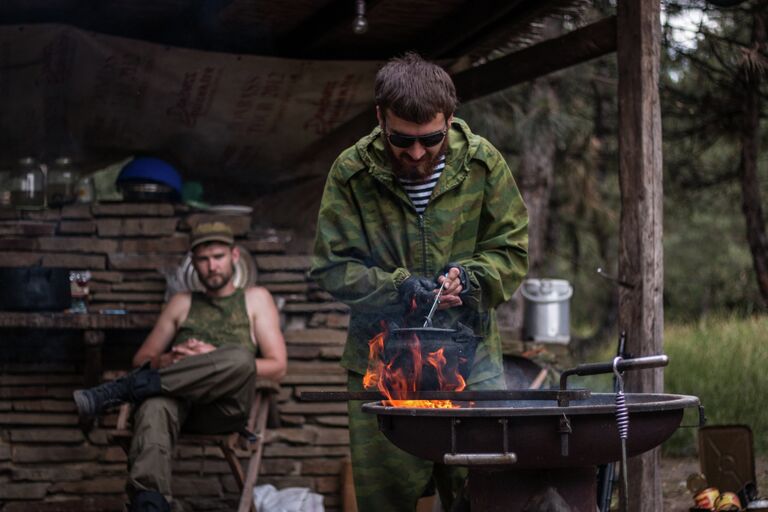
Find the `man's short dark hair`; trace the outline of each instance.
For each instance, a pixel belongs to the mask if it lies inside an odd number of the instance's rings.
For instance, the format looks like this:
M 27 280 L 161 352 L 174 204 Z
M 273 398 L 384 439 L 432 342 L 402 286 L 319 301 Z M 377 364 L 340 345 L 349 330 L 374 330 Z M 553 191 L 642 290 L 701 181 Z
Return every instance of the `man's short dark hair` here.
M 425 60 L 417 54 L 409 52 L 402 57 L 392 59 L 377 73 L 375 83 L 375 100 L 383 115 L 388 110 L 404 120 L 420 124 L 432 121 L 438 113 L 442 112 L 447 120 L 455 112 L 458 102 L 453 81 L 446 71 L 438 65 Z

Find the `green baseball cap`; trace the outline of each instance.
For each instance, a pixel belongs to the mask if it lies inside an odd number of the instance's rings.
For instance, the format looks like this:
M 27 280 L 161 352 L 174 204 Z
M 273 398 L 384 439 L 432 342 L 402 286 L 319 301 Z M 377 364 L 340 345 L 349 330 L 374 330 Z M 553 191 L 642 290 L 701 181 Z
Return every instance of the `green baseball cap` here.
M 223 222 L 205 222 L 196 225 L 192 231 L 190 242 L 190 250 L 194 250 L 198 246 L 205 243 L 217 242 L 229 245 L 234 245 L 234 236 L 231 228 Z

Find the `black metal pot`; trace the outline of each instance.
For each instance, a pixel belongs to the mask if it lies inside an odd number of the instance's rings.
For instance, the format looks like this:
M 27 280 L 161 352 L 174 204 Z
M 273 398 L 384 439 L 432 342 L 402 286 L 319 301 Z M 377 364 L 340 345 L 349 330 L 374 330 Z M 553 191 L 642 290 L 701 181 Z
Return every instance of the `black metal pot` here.
M 69 275 L 69 269 L 63 268 L 29 267 L 0 267 L 0 310 L 17 311 L 60 311 L 71 307 L 71 293 Z
M 413 367 L 412 361 L 413 355 L 412 351 L 414 336 L 418 339 L 421 357 L 424 362 L 429 355 L 442 348 L 446 360 L 445 371 L 451 373 L 457 370 L 464 380 L 468 379 L 474 358 L 477 345 L 482 338 L 473 334 L 472 330 L 459 323 L 457 329 L 450 329 L 426 327 L 404 328 L 394 328 L 389 331 L 385 343 L 384 356 L 387 362 L 395 361 L 396 366 L 408 368 Z M 421 391 L 440 390 L 436 372 L 428 365 L 424 365 L 419 387 Z

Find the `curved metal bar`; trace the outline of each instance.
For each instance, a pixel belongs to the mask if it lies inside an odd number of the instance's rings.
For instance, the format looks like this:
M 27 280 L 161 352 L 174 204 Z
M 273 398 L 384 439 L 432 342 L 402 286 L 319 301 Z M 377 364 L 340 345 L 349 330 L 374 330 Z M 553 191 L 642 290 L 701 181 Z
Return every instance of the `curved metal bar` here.
M 620 356 L 616 356 L 613 360 L 613 372 L 617 380 L 617 382 L 621 382 L 622 378 L 621 374 L 617 367 L 620 362 L 624 359 Z

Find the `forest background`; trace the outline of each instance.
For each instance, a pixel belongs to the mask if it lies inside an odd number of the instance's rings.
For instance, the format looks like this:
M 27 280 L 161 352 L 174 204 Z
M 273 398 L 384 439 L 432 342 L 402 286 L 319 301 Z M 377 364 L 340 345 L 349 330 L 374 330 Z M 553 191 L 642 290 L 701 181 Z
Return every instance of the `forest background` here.
M 715 314 L 745 316 L 765 313 L 768 302 L 768 247 L 764 215 L 764 199 L 768 193 L 765 115 L 768 102 L 766 32 L 768 4 L 765 0 L 704 2 L 700 0 L 663 1 L 660 91 L 663 130 L 664 192 L 664 305 L 666 322 L 687 322 Z M 620 204 L 617 144 L 617 73 L 615 56 L 607 56 L 461 106 L 458 113 L 505 154 L 530 209 L 530 276 L 569 279 L 575 290 L 571 303 L 572 331 L 576 351 L 588 350 L 614 334 L 617 315 L 617 283 L 598 275 L 597 268 L 614 277 L 617 273 Z M 595 0 L 580 25 L 615 12 L 615 1 Z M 542 28 L 545 37 L 553 37 L 574 28 L 572 19 L 547 20 Z

